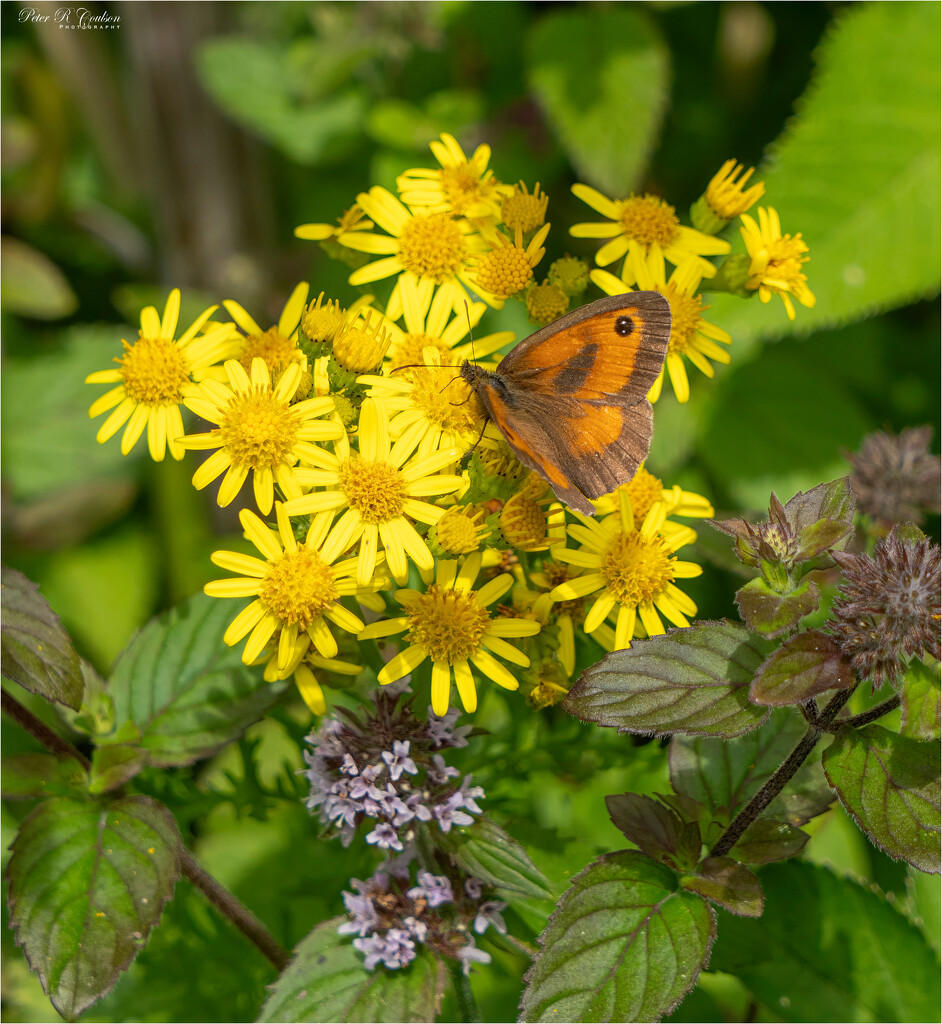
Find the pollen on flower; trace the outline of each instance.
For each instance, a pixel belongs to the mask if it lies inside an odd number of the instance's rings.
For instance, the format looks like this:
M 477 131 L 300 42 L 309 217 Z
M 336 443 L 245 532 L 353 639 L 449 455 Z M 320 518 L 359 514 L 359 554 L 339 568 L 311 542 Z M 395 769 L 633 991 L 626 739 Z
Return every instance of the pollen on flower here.
M 670 246 L 676 237 L 679 221 L 672 206 L 657 196 L 646 194 L 642 196 L 634 195 L 621 202 L 620 221 L 625 235 L 646 246 L 657 244 L 664 248 Z
M 631 500 L 636 527 L 640 527 L 651 507 L 657 502 L 663 500 L 663 482 L 642 466 L 637 471 L 631 481 L 623 485 Z
M 245 340 L 240 362 L 247 374 L 251 373 L 252 360 L 257 357 L 263 359 L 272 374 L 280 373 L 292 362 L 297 360 L 298 348 L 294 341 L 284 336 L 273 326 L 262 333 L 248 336 Z
M 162 338 L 147 338 L 142 335 L 134 345 L 122 340 L 125 352 L 117 361 L 120 365 L 125 389 L 129 398 L 145 405 L 176 404 L 181 400 L 180 389 L 189 379 L 187 367 L 181 350 L 173 340 Z
M 523 289 L 533 277 L 533 269 L 526 251 L 514 245 L 498 244 L 480 259 L 476 269 L 476 280 L 480 286 L 495 295 L 505 298 L 515 294 Z
M 431 531 L 434 542 L 444 555 L 453 557 L 460 554 L 468 554 L 480 548 L 481 535 L 485 528 L 485 516 L 481 509 L 473 505 L 455 505 L 448 509 Z
M 301 319 L 301 329 L 307 338 L 313 341 L 330 341 L 343 324 L 345 315 L 340 303 L 333 300 L 323 301 L 325 293 L 321 292 L 316 301 L 308 305 Z
M 469 658 L 478 651 L 490 619 L 486 610 L 477 602 L 474 591 L 465 593 L 433 584 L 409 606 L 410 630 L 406 638 L 409 643 L 423 647 L 433 661 L 446 662 L 450 665 Z
M 671 555 L 667 546 L 660 537 L 646 538 L 636 531 L 628 533 L 618 533 L 601 557 L 601 572 L 607 588 L 622 604 L 630 606 L 650 601 L 674 578 Z
M 484 411 L 477 395 L 462 378 L 456 376 L 454 367 L 421 366 L 412 371 L 413 381 L 412 400 L 429 421 L 445 430 L 472 431 L 484 416 Z
M 427 348 L 432 348 L 444 357 L 443 362 L 453 359 L 451 348 L 439 337 L 421 332 L 405 334 L 398 343 L 395 350 L 390 359 L 390 368 L 394 370 L 404 367 L 415 367 L 427 363 L 423 352 Z
M 545 283 L 541 285 L 535 285 L 528 289 L 526 296 L 526 304 L 529 318 L 533 322 L 539 324 L 547 324 L 557 319 L 569 309 L 569 297 L 556 285 Z
M 549 196 L 540 192 L 540 186 L 537 182 L 533 194 L 529 193 L 525 184 L 521 181 L 514 189 L 512 194 L 504 198 L 501 205 L 501 219 L 503 224 L 512 229 L 520 228 L 524 234 L 534 231 L 544 223 Z
M 427 215 L 416 215 L 408 219 L 403 226 L 399 244 L 398 257 L 404 268 L 421 277 L 428 277 L 441 284 L 452 277 L 461 266 L 467 255 L 467 245 L 463 234 L 457 223 L 446 214 L 436 213 Z
M 521 550 L 528 550 L 543 546 L 546 542 L 546 518 L 545 511 L 538 502 L 521 492 L 510 497 L 502 508 L 499 519 L 501 532 L 510 545 Z
M 364 319 L 357 318 L 342 328 L 333 343 L 333 356 L 344 369 L 354 373 L 366 373 L 379 367 L 389 345 L 390 337 L 388 329 L 384 327 L 381 316 L 374 318 L 368 311 Z
M 342 462 L 340 469 L 340 487 L 347 499 L 350 506 L 359 512 L 364 522 L 376 524 L 394 519 L 402 515 L 404 501 L 406 497 L 406 483 L 398 468 L 384 461 L 368 461 L 361 458 L 351 458 Z
M 269 390 L 254 388 L 246 393 L 237 393 L 230 399 L 224 416 L 219 425 L 220 446 L 227 449 L 233 464 L 255 470 L 295 462 L 292 450 L 297 443 L 299 422 L 291 413 L 288 405 Z
M 565 256 L 554 261 L 549 268 L 547 280 L 558 287 L 570 297 L 580 295 L 589 285 L 589 269 L 584 260 L 571 256 Z
M 271 612 L 285 623 L 297 625 L 299 630 L 304 630 L 339 598 L 333 568 L 321 559 L 317 552 L 304 546 L 299 546 L 293 551 L 287 551 L 277 560 L 271 563 L 259 589 L 259 599 Z

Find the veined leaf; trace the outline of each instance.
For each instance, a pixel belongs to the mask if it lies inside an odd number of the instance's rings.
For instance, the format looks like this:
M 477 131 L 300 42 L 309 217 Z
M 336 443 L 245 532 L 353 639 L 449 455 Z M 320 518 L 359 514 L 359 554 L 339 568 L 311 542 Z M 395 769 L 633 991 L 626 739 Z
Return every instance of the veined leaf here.
M 914 658 L 908 665 L 905 679 L 902 688 L 902 722 L 901 735 L 911 738 L 926 740 L 938 740 L 940 736 L 940 705 L 942 705 L 942 687 L 940 687 L 940 664 L 929 666 Z

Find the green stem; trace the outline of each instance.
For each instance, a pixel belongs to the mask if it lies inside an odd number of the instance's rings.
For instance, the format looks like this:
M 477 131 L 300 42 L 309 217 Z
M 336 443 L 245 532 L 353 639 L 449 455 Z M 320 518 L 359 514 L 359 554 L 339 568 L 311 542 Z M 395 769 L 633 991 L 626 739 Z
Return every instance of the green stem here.
M 478 1024 L 480 1017 L 470 984 L 469 977 L 465 975 L 462 962 L 455 959 L 448 958 L 447 963 L 453 984 L 458 1005 L 458 1020 L 464 1024 Z
M 844 726 L 859 728 L 872 722 L 877 720 L 900 706 L 901 702 L 901 696 L 897 694 L 871 709 L 854 716 L 841 723 Z

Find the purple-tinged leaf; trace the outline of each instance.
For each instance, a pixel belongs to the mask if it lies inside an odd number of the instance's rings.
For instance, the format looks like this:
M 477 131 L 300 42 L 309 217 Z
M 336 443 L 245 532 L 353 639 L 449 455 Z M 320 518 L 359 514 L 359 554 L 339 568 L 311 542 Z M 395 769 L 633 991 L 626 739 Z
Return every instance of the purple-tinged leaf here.
M 893 859 L 901 859 L 927 873 L 940 873 L 940 810 L 942 803 L 940 776 L 942 761 L 938 744 L 898 736 L 881 726 L 871 725 L 858 730 L 844 729 L 822 755 L 827 780 L 835 790 L 841 803 L 868 837 Z
M 698 825 L 694 822 L 684 822 L 680 816 L 661 803 L 647 796 L 631 793 L 606 796 L 606 805 L 613 823 L 625 836 L 653 860 L 683 870 L 693 867 L 699 861 L 702 844 Z
M 750 689 L 750 700 L 759 705 L 784 706 L 803 702 L 827 690 L 851 688 L 855 682 L 852 668 L 842 657 L 841 650 L 833 640 L 818 630 L 807 630 L 785 641 L 759 668 Z
M 135 744 L 123 743 L 113 743 L 98 747 L 93 751 L 89 785 L 89 792 L 95 794 L 108 792 L 124 784 L 138 774 L 147 765 L 147 752 Z
M 25 799 L 72 794 L 84 790 L 87 784 L 87 770 L 73 757 L 62 758 L 50 753 L 27 753 L 0 758 L 0 788 L 4 799 Z
M 762 577 L 757 577 L 743 586 L 736 594 L 736 603 L 742 617 L 750 629 L 770 637 L 779 635 L 797 624 L 802 617 L 817 610 L 819 603 L 819 589 L 813 581 L 804 580 L 794 589 L 786 593 L 777 593 Z
M 742 862 L 756 864 L 770 863 L 790 858 L 801 852 L 810 837 L 807 833 L 786 822 L 765 818 L 760 818 L 752 823 L 730 852 L 731 857 Z
M 808 561 L 838 546 L 846 546 L 846 540 L 853 531 L 853 524 L 837 520 L 825 519 L 809 525 L 802 529 L 798 538 L 798 545 L 795 557 L 796 561 Z
M 715 932 L 713 912 L 701 898 L 681 888 L 675 872 L 635 851 L 622 851 L 600 857 L 573 879 L 540 939 L 541 948 L 525 978 L 526 985 L 521 1004 L 521 1021 L 567 1021 L 574 1022 L 655 1021 L 673 1008 L 693 986 L 702 967 L 706 965 Z
M 712 901 L 737 916 L 758 917 L 762 915 L 764 899 L 761 885 L 757 876 L 742 864 L 728 857 L 709 857 L 704 860 L 695 874 L 685 875 L 680 880 L 684 888 Z
M 908 738 L 926 740 L 938 740 L 940 736 L 940 704 L 942 704 L 942 691 L 940 691 L 940 663 L 929 666 L 917 659 L 913 659 L 908 666 L 901 693 L 902 699 L 902 720 L 901 735 Z
M 337 929 L 344 919 L 338 918 L 322 922 L 300 943 L 290 964 L 271 987 L 271 994 L 261 1009 L 259 1022 L 363 1022 L 417 1024 L 434 1021 L 441 1001 L 445 982 L 444 968 L 437 958 L 424 950 L 405 968 L 390 971 L 381 965 L 371 972 L 365 969 L 362 955 L 355 950 L 348 938 L 338 935 Z
M 856 504 L 856 500 L 848 476 L 836 480 L 818 485 L 807 492 L 797 492 L 784 506 L 784 516 L 796 535 L 823 520 L 838 521 L 852 526 Z
M 0 665 L 3 675 L 32 692 L 76 710 L 81 706 L 83 685 L 78 656 L 58 617 L 40 593 L 38 587 L 21 573 L 4 566 L 0 572 L 0 592 L 2 596 L 2 624 L 0 630 Z
M 609 654 L 600 663 L 586 671 L 563 700 L 565 709 L 584 720 L 634 733 L 687 733 L 692 735 L 737 736 L 756 728 L 767 718 L 768 711 L 748 702 L 748 687 L 756 670 L 775 646 L 738 623 L 726 620 L 698 622 L 687 628 L 669 630 L 667 634 L 633 642 L 631 648 Z
M 158 922 L 164 903 L 171 898 L 179 870 L 180 841 L 176 823 L 167 808 L 144 796 L 133 796 L 105 803 L 58 797 L 43 802 L 22 822 L 7 868 L 10 913 L 17 940 L 54 1006 L 64 1018 L 73 1019 L 112 988 L 120 973 L 127 968 L 145 942 L 150 929 Z

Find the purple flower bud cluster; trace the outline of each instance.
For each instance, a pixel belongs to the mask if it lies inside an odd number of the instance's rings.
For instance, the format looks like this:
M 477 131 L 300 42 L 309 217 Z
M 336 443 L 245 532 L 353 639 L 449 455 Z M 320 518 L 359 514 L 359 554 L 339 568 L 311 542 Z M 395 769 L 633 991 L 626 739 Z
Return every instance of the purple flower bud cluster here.
M 482 809 L 476 801 L 484 797 L 484 789 L 446 763 L 439 749 L 466 746 L 469 727 L 455 728 L 456 710 L 441 718 L 429 711 L 428 722 L 421 722 L 407 704 L 399 705 L 397 694 L 379 694 L 375 707 L 361 718 L 346 709 L 337 709 L 342 718 L 331 718 L 306 739 L 313 749 L 303 754 L 309 767 L 303 772 L 312 784 L 306 806 L 317 811 L 322 823 L 338 831 L 345 846 L 350 844 L 361 822 L 370 821 L 365 841 L 384 851 L 407 854 L 419 822 L 449 832 L 453 826 L 469 826 Z
M 415 885 L 409 885 L 411 875 L 400 863 L 388 862 L 367 881 L 351 880 L 356 893 L 344 892 L 343 897 L 350 919 L 339 926 L 339 933 L 356 935 L 352 945 L 363 954 L 366 968 L 373 971 L 380 963 L 390 970 L 405 966 L 417 957 L 417 946 L 426 945 L 439 954 L 461 961 L 465 972 L 469 972 L 473 964 L 490 962 L 490 955 L 476 946 L 473 932 L 480 935 L 490 926 L 505 935 L 507 929 L 501 914 L 506 904 L 492 898 L 485 898 L 485 884 L 477 878 L 465 877 L 463 885 L 455 878 L 420 870 Z

